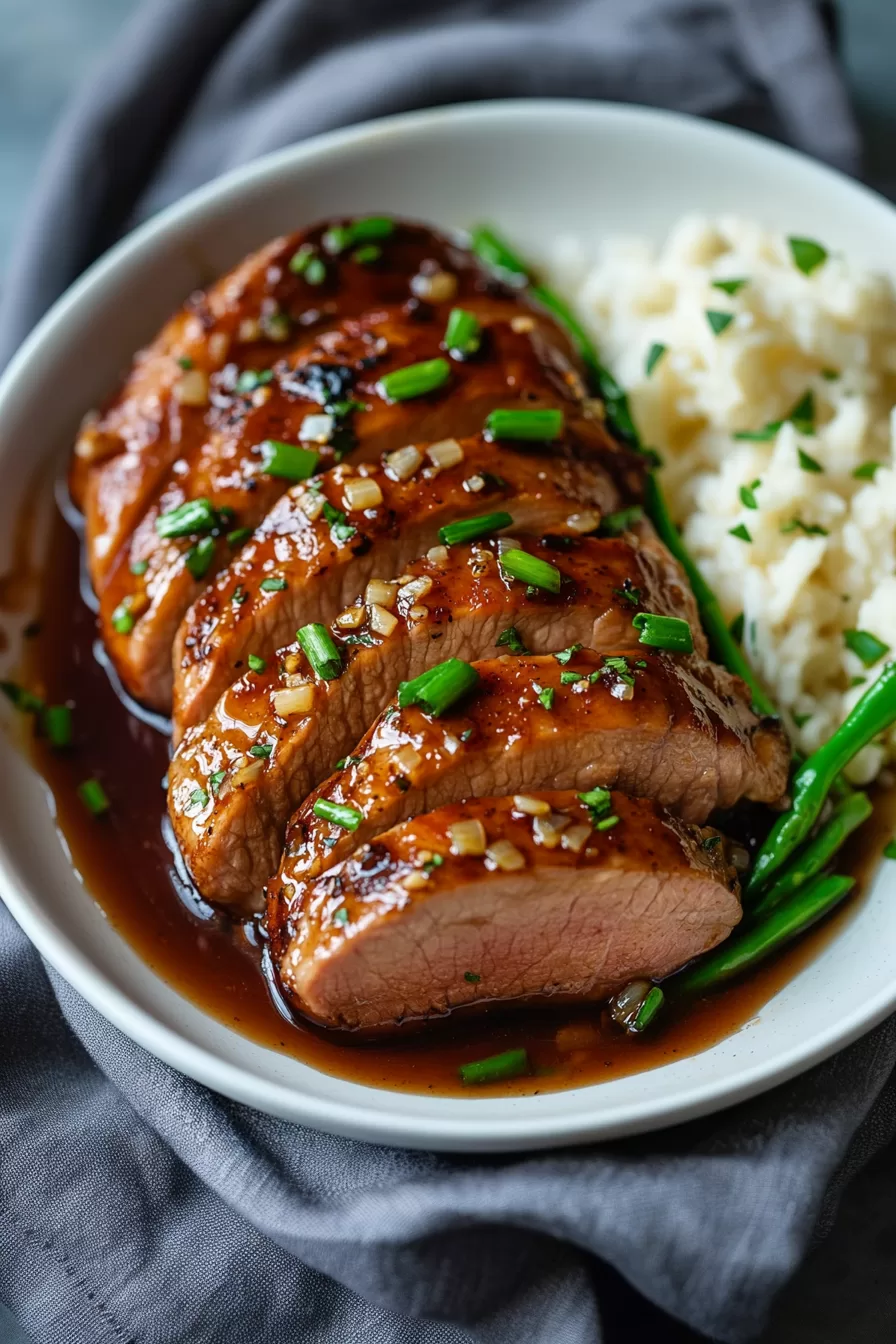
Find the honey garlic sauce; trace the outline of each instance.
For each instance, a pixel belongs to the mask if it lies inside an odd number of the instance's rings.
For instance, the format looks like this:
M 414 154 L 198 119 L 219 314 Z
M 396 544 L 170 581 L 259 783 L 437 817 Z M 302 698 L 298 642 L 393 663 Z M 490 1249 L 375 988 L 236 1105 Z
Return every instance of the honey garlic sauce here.
M 346 1033 L 329 1032 L 284 1021 L 268 994 L 254 937 L 199 903 L 178 881 L 175 863 L 163 837 L 168 744 L 161 735 L 126 711 L 94 656 L 94 618 L 80 598 L 78 542 L 60 517 L 55 517 L 37 634 L 29 640 L 23 680 L 53 703 L 74 703 L 75 745 L 69 752 L 53 753 L 42 740 L 34 739 L 33 760 L 54 791 L 59 825 L 86 886 L 116 928 L 161 978 L 208 1014 L 259 1044 L 291 1055 L 320 1070 L 372 1086 L 442 1095 L 522 1095 L 585 1085 L 642 1071 L 700 1052 L 747 1025 L 769 999 L 829 941 L 856 909 L 860 896 L 770 964 L 720 994 L 699 1001 L 648 1038 L 632 1042 L 608 1025 L 599 1007 L 490 1011 L 473 1019 L 449 1021 L 369 1045 Z M 457 1065 L 522 1044 L 528 1048 L 535 1075 L 471 1091 L 459 1084 Z M 863 880 L 871 876 L 893 825 L 893 795 L 878 800 L 874 816 L 852 842 L 843 863 Z M 111 801 L 110 813 L 98 820 L 88 815 L 75 794 L 78 783 L 92 776 L 100 779 Z

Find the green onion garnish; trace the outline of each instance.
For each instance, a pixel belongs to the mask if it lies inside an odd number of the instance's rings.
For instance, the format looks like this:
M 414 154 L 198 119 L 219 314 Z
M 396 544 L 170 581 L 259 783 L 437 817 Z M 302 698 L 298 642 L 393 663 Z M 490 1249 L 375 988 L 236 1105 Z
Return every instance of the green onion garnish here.
M 563 412 L 558 409 L 498 409 L 491 412 L 486 419 L 484 429 L 488 438 L 530 441 L 554 441 L 562 436 L 564 421 Z
M 603 818 L 596 822 L 595 829 L 601 832 L 607 831 L 618 825 L 620 820 L 619 816 L 614 814 Z
M 395 232 L 395 221 L 388 217 L 369 216 L 357 219 L 346 225 L 336 226 L 326 231 L 322 239 L 323 246 L 333 256 L 359 244 L 389 238 Z
M 828 254 L 826 249 L 816 241 L 806 238 L 789 236 L 787 240 L 793 261 L 799 270 L 808 276 L 816 269 L 826 261 Z
M 304 480 L 312 476 L 319 460 L 319 454 L 311 450 L 281 441 L 268 439 L 262 442 L 260 448 L 265 473 L 270 476 L 287 480 L 298 481 Z
M 478 352 L 481 344 L 481 330 L 479 321 L 475 314 L 460 308 L 454 308 L 449 315 L 444 338 L 444 345 L 454 357 L 465 358 Z
M 471 665 L 457 658 L 451 658 L 422 674 L 413 680 L 400 682 L 398 690 L 398 704 L 401 709 L 420 704 L 431 717 L 439 717 L 472 689 L 479 682 L 479 674 Z
M 892 860 L 896 859 L 896 841 L 889 841 L 883 849 L 883 856 L 888 859 Z
M 313 286 L 317 286 L 323 283 L 326 278 L 326 267 L 321 258 L 315 256 L 310 259 L 304 271 L 304 277 L 307 283 Z
M 801 449 L 798 449 L 798 456 L 799 464 L 802 470 L 813 473 L 824 473 L 824 468 L 817 460 Z
M 185 553 L 185 566 L 193 578 L 199 580 L 204 577 L 211 565 L 214 557 L 216 543 L 214 538 L 208 536 L 202 538 Z
M 315 249 L 313 245 L 305 243 L 293 254 L 288 263 L 288 269 L 294 274 L 304 274 L 308 266 L 315 255 Z
M 264 672 L 266 665 L 265 659 L 254 654 L 249 654 L 247 661 L 250 671 L 257 673 Z
M 761 483 L 761 479 L 757 478 L 748 486 L 744 486 L 740 487 L 739 494 L 740 499 L 744 507 L 753 510 L 757 510 L 759 506 L 755 496 L 755 491 Z
M 339 677 L 342 671 L 342 663 L 340 654 L 327 628 L 320 623 L 312 623 L 304 626 L 296 632 L 297 641 L 317 676 L 325 680 L 332 680 Z
M 705 310 L 705 316 L 713 334 L 719 335 L 724 332 L 734 319 L 734 314 L 716 310 Z
M 511 515 L 505 511 L 499 511 L 456 522 L 442 527 L 438 533 L 440 542 L 447 546 L 462 544 L 490 536 L 512 524 L 513 520 Z
M 786 535 L 798 530 L 802 531 L 805 536 L 829 536 L 829 531 L 820 525 L 814 524 L 807 524 L 802 519 L 796 518 L 792 518 L 780 527 L 780 533 Z
M 242 527 L 227 533 L 226 538 L 227 544 L 234 549 L 242 545 L 252 534 L 252 528 L 248 527 Z
M 889 651 L 890 647 L 870 632 L 852 629 L 844 631 L 844 642 L 847 648 L 857 656 L 866 668 L 871 667 Z
M 814 435 L 816 412 L 813 392 L 809 388 L 786 416 L 786 420 L 790 422 L 798 432 L 808 435 Z
M 732 296 L 738 293 L 748 282 L 746 278 L 738 278 L 727 280 L 716 280 L 711 282 L 712 287 Z
M 458 1073 L 464 1085 L 482 1085 L 511 1079 L 526 1075 L 531 1071 L 528 1054 L 526 1048 L 516 1048 L 476 1061 L 458 1066 Z
M 259 585 L 260 590 L 266 592 L 271 592 L 282 591 L 288 588 L 288 582 L 281 576 L 271 576 L 262 580 Z M 232 600 L 236 601 L 236 593 Z
M 752 543 L 752 537 L 748 529 L 745 524 L 740 524 L 728 530 L 730 535 L 735 538 L 743 541 L 747 543 Z
M 42 723 L 45 734 L 52 747 L 57 748 L 65 748 L 71 745 L 73 737 L 73 720 L 71 708 L 65 705 L 52 705 L 45 708 L 42 714 Z
M 12 681 L 0 681 L 0 688 L 18 710 L 24 713 L 38 713 L 44 708 L 44 702 L 39 697 Z
M 528 651 L 523 640 L 514 626 L 510 626 L 501 633 L 495 642 L 497 647 L 507 647 L 512 654 L 526 654 Z
M 197 806 L 201 810 L 205 808 L 209 801 L 209 794 L 205 789 L 198 787 L 190 794 L 189 803 L 192 806 Z
M 732 435 L 733 440 L 752 442 L 769 442 L 776 436 L 784 421 L 768 422 L 762 429 L 753 431 L 749 430 L 735 431 Z
M 363 814 L 356 809 L 349 806 L 332 802 L 325 799 L 317 799 L 313 805 L 312 810 L 315 816 L 349 831 L 356 831 L 363 819 Z
M 633 619 L 633 626 L 640 631 L 639 643 L 652 647 L 674 652 L 688 654 L 692 653 L 694 648 L 691 629 L 687 621 L 680 618 L 658 615 L 650 613 L 639 613 Z
M 77 789 L 78 797 L 90 813 L 95 816 L 100 816 L 109 810 L 110 803 L 103 787 L 96 779 L 88 779 L 80 784 Z
M 273 744 L 269 743 L 256 743 L 250 747 L 248 753 L 251 757 L 261 759 L 266 759 L 270 758 L 273 752 Z
M 218 512 L 207 498 L 203 498 L 187 501 L 179 506 L 160 515 L 156 520 L 155 526 L 157 534 L 163 538 L 173 538 L 199 534 L 211 531 L 218 526 L 219 521 Z
M 641 505 L 636 505 L 602 516 L 599 531 L 602 536 L 617 536 L 629 530 L 643 518 L 643 509 Z
M 381 257 L 382 253 L 382 249 L 379 245 L 370 243 L 362 246 L 352 252 L 352 260 L 361 265 L 368 265 L 373 263 Z
M 533 587 L 553 593 L 559 593 L 562 579 L 560 570 L 553 564 L 519 549 L 508 549 L 499 556 L 499 567 L 505 577 L 523 582 Z
M 600 785 L 589 791 L 578 793 L 577 797 L 589 811 L 594 827 L 602 819 L 610 815 L 612 803 L 612 796 L 610 790 Z
M 882 465 L 880 462 L 872 461 L 859 465 L 852 473 L 853 478 L 861 480 L 873 480 L 877 471 Z
M 645 376 L 650 377 L 657 364 L 665 353 L 667 348 L 663 343 L 653 343 L 648 352 L 645 362 Z
M 634 1018 L 629 1028 L 631 1032 L 638 1034 L 644 1031 L 650 1024 L 664 1004 L 664 993 L 660 986 L 654 985 L 645 997 Z
M 210 790 L 213 796 L 217 796 L 221 786 L 227 775 L 227 769 L 221 769 L 211 774 L 208 781 Z
M 131 561 L 129 568 L 131 574 L 138 577 L 142 576 L 147 572 L 150 562 L 146 559 Z
M 114 609 L 110 618 L 112 626 L 117 634 L 128 635 L 133 631 L 136 621 L 131 609 L 132 595 L 127 595 Z
M 481 975 L 471 971 L 464 971 L 464 979 L 467 983 L 474 984 L 480 983 L 481 979 Z
M 432 392 L 443 386 L 451 376 L 451 367 L 446 359 L 440 357 L 398 369 L 384 375 L 377 384 L 377 389 L 380 395 L 391 401 L 402 401 L 419 397 Z

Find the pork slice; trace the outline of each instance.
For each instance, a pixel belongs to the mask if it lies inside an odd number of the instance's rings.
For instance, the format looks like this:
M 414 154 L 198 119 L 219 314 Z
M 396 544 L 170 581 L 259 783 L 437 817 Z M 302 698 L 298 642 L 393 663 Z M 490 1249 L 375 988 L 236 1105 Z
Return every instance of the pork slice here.
M 717 808 L 728 808 L 742 797 L 765 803 L 778 803 L 787 787 L 789 749 L 779 722 L 756 719 L 744 684 L 723 669 L 695 657 L 683 661 L 657 651 L 632 652 L 631 645 L 611 656 L 583 650 L 571 656 L 499 658 L 474 664 L 480 679 L 467 698 L 436 720 L 417 705 L 388 707 L 358 745 L 345 768 L 335 773 L 310 795 L 291 819 L 276 884 L 299 899 L 309 883 L 356 847 L 411 816 L 459 801 L 546 788 L 587 790 L 600 785 L 657 801 L 688 822 L 701 823 Z M 319 816 L 329 803 L 351 808 L 352 829 Z
M 245 535 L 260 523 L 290 483 L 265 471 L 262 445 L 270 440 L 293 444 L 320 420 L 321 406 L 310 395 L 330 396 L 330 374 L 349 365 L 313 362 L 281 369 L 278 392 L 213 435 L 191 458 L 178 461 L 120 553 L 100 596 L 101 630 L 124 685 L 133 696 L 159 710 L 171 706 L 171 648 L 178 624 L 194 599 L 233 556 Z M 574 394 L 579 385 L 558 380 L 555 368 L 535 354 L 534 332 L 516 332 L 506 321 L 486 330 L 491 339 L 475 361 L 455 363 L 449 385 L 431 395 L 394 402 L 377 392 L 380 374 L 388 367 L 415 364 L 426 354 L 438 355 L 444 328 L 437 325 L 365 321 L 361 324 L 372 342 L 354 340 L 354 364 L 363 377 L 338 381 L 340 404 L 369 408 L 349 412 L 354 438 L 352 461 L 370 460 L 414 442 L 438 439 L 447 431 L 462 435 L 479 431 L 490 408 L 525 398 L 527 406 L 564 405 L 574 421 L 581 450 L 602 454 L 613 470 L 616 458 L 628 460 L 629 455 L 612 447 L 599 420 L 584 418 Z M 208 500 L 222 521 L 210 534 L 172 539 L 158 533 L 164 517 L 190 500 Z M 119 640 L 122 610 L 139 614 L 139 632 Z M 332 347 L 350 323 L 320 339 Z M 376 354 L 382 335 L 381 328 L 392 333 L 382 354 Z M 325 446 L 319 465 L 332 461 L 334 445 Z M 196 546 L 209 547 L 195 567 Z M 257 392 L 272 392 L 273 383 Z
M 270 653 L 260 624 L 249 647 L 257 668 L 247 671 L 246 649 L 233 673 L 237 677 L 204 722 L 189 731 L 174 756 L 169 771 L 169 808 L 174 830 L 197 887 L 208 901 L 250 908 L 279 861 L 286 821 L 304 797 L 347 754 L 392 697 L 401 681 L 416 677 L 434 663 L 455 656 L 471 662 L 509 647 L 542 653 L 580 644 L 609 650 L 637 640 L 631 618 L 641 607 L 690 620 L 698 647 L 703 643 L 691 594 L 671 558 L 617 539 L 583 538 L 558 551 L 557 539 L 521 541 L 526 550 L 556 565 L 563 579 L 557 595 L 505 579 L 498 568 L 498 540 L 441 549 L 407 566 L 398 584 L 370 594 L 384 599 L 386 607 L 362 604 L 348 607 L 331 627 L 344 669 L 336 680 L 314 680 L 297 642 Z M 269 756 L 249 755 L 270 748 Z
M 486 275 L 473 256 L 427 226 L 399 221 L 375 265 L 359 263 L 350 249 L 334 257 L 321 248 L 323 234 L 347 221 L 330 220 L 304 231 L 274 239 L 204 290 L 193 294 L 146 349 L 138 353 L 121 388 L 102 410 L 86 419 L 75 445 L 70 472 L 71 496 L 85 513 L 92 582 L 99 592 L 120 549 L 176 460 L 188 460 L 207 438 L 211 429 L 240 407 L 235 378 L 243 370 L 264 371 L 283 357 L 284 345 L 305 339 L 345 318 L 410 299 L 413 278 L 430 271 L 455 277 L 456 293 L 428 306 L 444 320 L 453 302 L 494 299 L 497 311 L 520 301 Z M 324 283 L 312 285 L 288 263 L 306 245 L 326 259 Z M 205 379 L 209 396 L 195 395 Z
M 311 884 L 300 907 L 291 909 L 274 886 L 267 919 L 280 983 L 294 1008 L 326 1026 L 374 1031 L 476 1005 L 556 998 L 562 1001 L 605 999 L 633 979 L 661 979 L 726 938 L 741 918 L 736 879 L 719 832 L 688 826 L 652 802 L 612 793 L 608 814 L 619 819 L 609 830 L 595 830 L 591 812 L 573 792 L 540 792 L 523 798 L 488 798 L 451 805 L 402 823 L 360 847 Z M 540 804 L 548 815 L 531 815 Z

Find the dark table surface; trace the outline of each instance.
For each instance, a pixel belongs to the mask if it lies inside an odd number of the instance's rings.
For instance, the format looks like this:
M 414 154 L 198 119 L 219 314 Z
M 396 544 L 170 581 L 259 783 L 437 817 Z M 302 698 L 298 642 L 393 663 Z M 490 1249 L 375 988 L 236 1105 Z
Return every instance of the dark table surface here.
M 6 263 L 13 235 L 48 134 L 70 95 L 82 80 L 90 79 L 98 58 L 139 0 L 0 0 L 0 257 L 0 276 Z M 784 1294 L 762 1344 L 894 1344 L 896 1332 L 896 1153 L 888 1148 L 851 1183 L 829 1236 L 822 1242 Z M 838 0 L 843 59 L 866 137 L 868 177 L 880 191 L 896 199 L 896 60 L 896 0 Z M 608 1280 L 606 1295 L 613 1315 L 606 1321 L 611 1344 L 631 1344 L 629 1322 L 632 1301 L 624 1284 Z M 649 1334 L 653 1344 L 689 1344 L 698 1338 L 658 1314 Z M 0 1302 L 0 1339 L 5 1344 L 31 1344 L 14 1322 Z

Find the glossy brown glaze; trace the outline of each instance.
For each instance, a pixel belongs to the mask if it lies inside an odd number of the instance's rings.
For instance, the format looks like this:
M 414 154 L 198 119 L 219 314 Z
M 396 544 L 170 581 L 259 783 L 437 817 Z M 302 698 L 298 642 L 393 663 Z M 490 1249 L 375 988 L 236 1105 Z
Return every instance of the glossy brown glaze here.
M 328 623 L 362 594 L 369 578 L 391 579 L 438 541 L 439 528 L 448 523 L 501 510 L 511 514 L 511 528 L 526 532 L 571 535 L 583 509 L 592 512 L 595 526 L 601 513 L 616 506 L 619 498 L 612 480 L 599 462 L 580 460 L 575 451 L 577 435 L 571 430 L 549 456 L 488 442 L 482 435 L 455 441 L 463 458 L 444 471 L 428 466 L 427 445 L 418 447 L 419 467 L 409 479 L 396 481 L 392 467 L 340 465 L 308 483 L 293 487 L 275 506 L 257 532 L 189 610 L 175 644 L 175 731 L 201 721 L 253 651 L 264 658 L 290 641 L 296 629 L 307 622 Z M 353 509 L 350 493 L 360 473 L 375 485 L 380 501 L 371 507 Z M 286 586 L 270 592 L 260 585 L 275 579 Z M 140 638 L 140 621 L 128 639 Z
M 204 291 L 195 293 L 146 349 L 139 353 L 121 391 L 112 397 L 100 415 L 89 419 L 77 443 L 70 478 L 72 497 L 87 516 L 92 579 L 99 590 L 122 545 L 177 458 L 188 460 L 207 437 L 209 428 L 234 410 L 234 371 L 267 369 L 283 356 L 284 349 L 344 319 L 410 300 L 412 278 L 429 272 L 448 273 L 457 279 L 457 293 L 437 306 L 443 318 L 456 300 L 512 297 L 484 273 L 470 253 L 428 227 L 399 221 L 374 264 L 357 262 L 353 248 L 333 257 L 321 243 L 326 232 L 344 221 L 328 221 L 308 230 L 271 240 Z M 304 245 L 313 248 L 326 267 L 322 284 L 312 284 L 288 264 Z M 210 381 L 207 405 L 191 406 L 179 397 L 184 371 L 197 370 Z
M 122 936 L 164 981 L 210 1016 L 262 1046 L 290 1055 L 324 1072 L 371 1086 L 428 1094 L 469 1095 L 456 1073 L 461 1063 L 524 1045 L 533 1064 L 533 1074 L 480 1090 L 477 1095 L 523 1095 L 587 1085 L 658 1067 L 700 1052 L 749 1024 L 766 1002 L 819 952 L 860 907 L 866 879 L 871 878 L 896 822 L 896 795 L 878 796 L 874 816 L 843 851 L 841 869 L 860 876 L 859 892 L 836 914 L 768 964 L 727 989 L 665 1016 L 655 1031 L 635 1041 L 617 1031 L 599 1005 L 485 1011 L 472 1019 L 460 1015 L 381 1041 L 365 1042 L 356 1034 L 318 1029 L 308 1022 L 285 1020 L 270 996 L 260 969 L 259 949 L 252 925 L 235 924 L 201 904 L 182 882 L 164 838 L 165 806 L 161 781 L 167 765 L 166 739 L 134 719 L 114 694 L 103 667 L 93 656 L 94 620 L 78 594 L 78 543 L 63 521 L 57 517 L 44 580 L 39 626 L 29 641 L 24 679 L 53 703 L 74 702 L 76 742 L 71 752 L 53 753 L 40 737 L 31 742 L 33 758 L 51 788 L 60 835 L 87 890 Z M 108 817 L 97 822 L 84 811 L 74 790 L 88 776 L 101 779 L 113 803 Z M 7 585 L 18 593 L 18 577 L 10 573 Z
M 565 997 L 578 1002 L 605 999 L 637 977 L 662 978 L 723 940 L 741 918 L 736 881 L 719 832 L 687 826 L 650 802 L 614 793 L 607 801 L 608 829 L 595 829 L 595 818 L 574 792 L 541 792 L 518 798 L 489 798 L 460 803 L 408 820 L 364 846 L 315 882 L 294 918 L 292 936 L 281 954 L 279 935 L 273 945 L 282 985 L 300 1011 L 329 1026 L 378 1030 L 491 1002 Z M 482 853 L 459 852 L 462 830 L 467 837 L 472 827 Z
M 434 549 L 432 555 L 406 566 L 386 608 L 374 613 L 359 600 L 331 628 L 345 670 L 333 681 L 316 679 L 295 640 L 271 654 L 267 625 L 257 618 L 249 641 L 234 639 L 237 653 L 223 669 L 238 678 L 219 700 L 207 720 L 191 730 L 174 755 L 169 773 L 169 808 L 174 830 L 197 887 L 210 900 L 252 909 L 263 886 L 278 866 L 287 819 L 305 796 L 349 752 L 393 696 L 400 681 L 415 678 L 434 663 L 453 657 L 470 661 L 497 653 L 513 633 L 531 653 L 545 653 L 578 643 L 597 650 L 617 648 L 634 637 L 632 617 L 641 607 L 690 620 L 698 643 L 702 640 L 690 591 L 675 563 L 658 544 L 636 546 L 622 539 L 563 538 L 523 542 L 524 548 L 556 565 L 563 577 L 560 594 L 528 588 L 503 576 L 498 565 L 499 541 Z M 305 687 L 299 710 L 277 709 L 283 691 Z M 274 744 L 269 760 L 253 762 L 249 754 L 256 744 Z M 247 670 L 246 652 L 265 658 L 263 670 Z M 289 630 L 301 623 L 294 608 Z
M 288 905 L 301 898 L 308 882 L 357 847 L 408 817 L 466 798 L 507 795 L 550 787 L 586 790 L 600 785 L 657 801 L 690 822 L 703 822 L 716 807 L 729 807 L 743 797 L 771 803 L 778 801 L 786 787 L 790 751 L 780 725 L 757 721 L 742 683 L 715 665 L 693 658 L 686 662 L 640 647 L 633 641 L 615 654 L 626 658 L 633 685 L 621 680 L 604 655 L 583 649 L 561 663 L 555 656 L 499 658 L 475 664 L 480 682 L 463 701 L 436 720 L 419 707 L 390 705 L 359 743 L 348 763 L 311 794 L 289 823 L 282 865 L 271 886 Z M 352 807 L 361 817 L 354 832 L 319 818 L 312 809 L 321 801 Z

